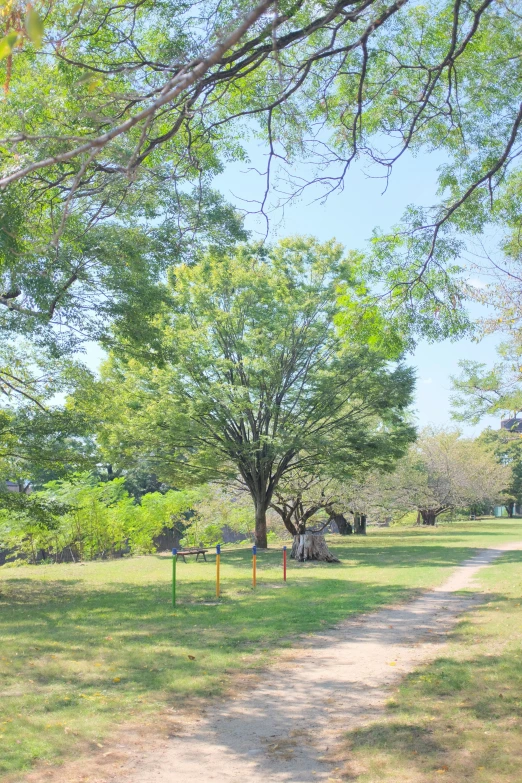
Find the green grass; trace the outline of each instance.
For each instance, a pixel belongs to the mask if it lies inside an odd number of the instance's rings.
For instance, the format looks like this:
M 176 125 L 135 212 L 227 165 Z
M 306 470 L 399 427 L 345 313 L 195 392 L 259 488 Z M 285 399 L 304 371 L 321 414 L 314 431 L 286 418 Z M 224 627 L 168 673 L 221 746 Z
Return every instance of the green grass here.
M 340 774 L 340 780 L 355 780 L 360 783 L 431 783 L 436 780 L 452 783 L 514 783 L 522 779 L 522 552 L 507 553 L 479 576 L 483 587 L 489 593 L 487 602 L 466 615 L 453 633 L 445 655 L 408 676 L 390 701 L 385 719 L 347 735 L 344 750 L 345 765 Z
M 470 555 L 475 547 L 522 538 L 522 520 L 501 520 L 453 524 L 431 530 L 395 528 L 373 531 L 366 537 L 332 538 L 330 543 L 342 560 L 340 565 L 290 563 L 287 585 L 282 584 L 281 552 L 272 551 L 258 555 L 258 590 L 251 590 L 250 549 L 225 549 L 222 558 L 222 599 L 214 605 L 215 562 L 178 563 L 178 605 L 173 611 L 170 591 L 171 559 L 159 556 L 80 564 L 12 568 L 0 567 L 0 775 L 15 775 L 40 761 L 60 761 L 101 741 L 114 726 L 128 718 L 143 718 L 166 707 L 176 708 L 224 692 L 237 673 L 258 668 L 274 658 L 278 648 L 291 645 L 297 634 L 316 632 L 354 613 L 365 612 L 414 595 L 419 589 L 440 584 L 452 568 Z

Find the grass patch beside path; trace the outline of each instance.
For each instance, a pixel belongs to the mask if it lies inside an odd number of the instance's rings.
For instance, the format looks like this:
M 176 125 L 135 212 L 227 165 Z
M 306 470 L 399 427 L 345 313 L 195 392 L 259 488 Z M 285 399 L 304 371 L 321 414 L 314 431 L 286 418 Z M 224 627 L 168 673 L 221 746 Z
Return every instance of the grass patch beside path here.
M 386 719 L 347 735 L 345 756 L 348 760 L 339 779 L 368 783 L 432 783 L 439 780 L 448 783 L 514 783 L 522 779 L 522 551 L 504 554 L 494 565 L 480 573 L 479 580 L 489 594 L 487 602 L 466 615 L 451 636 L 447 652 L 429 665 L 417 670 L 407 677 L 388 706 Z
M 251 590 L 250 549 L 225 549 L 222 558 L 222 600 L 214 606 L 214 562 L 178 563 L 178 606 L 173 611 L 170 591 L 171 559 L 159 556 L 70 565 L 0 568 L 0 775 L 14 775 L 39 761 L 58 762 L 103 740 L 110 729 L 128 718 L 141 719 L 166 707 L 183 707 L 191 697 L 205 698 L 224 691 L 234 674 L 266 664 L 280 647 L 290 645 L 297 634 L 316 632 L 354 613 L 365 612 L 411 596 L 420 589 L 440 584 L 452 568 L 471 554 L 473 548 L 522 538 L 522 521 L 492 520 L 455 524 L 433 529 L 393 529 L 372 531 L 367 537 L 332 538 L 330 544 L 343 561 L 340 565 L 290 563 L 287 585 L 282 585 L 281 553 L 275 550 L 258 554 L 258 590 Z

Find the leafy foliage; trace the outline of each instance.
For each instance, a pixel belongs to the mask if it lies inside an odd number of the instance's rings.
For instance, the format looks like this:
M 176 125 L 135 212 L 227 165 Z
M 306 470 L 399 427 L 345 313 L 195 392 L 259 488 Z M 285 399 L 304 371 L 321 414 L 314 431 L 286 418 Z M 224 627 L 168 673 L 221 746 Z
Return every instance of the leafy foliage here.
M 151 493 L 144 496 L 139 504 L 125 491 L 123 477 L 100 483 L 86 475 L 80 475 L 72 480 L 50 482 L 43 490 L 28 497 L 25 503 L 20 503 L 20 496 L 8 493 L 11 497 L 0 527 L 0 544 L 15 555 L 21 555 L 36 563 L 36 559 L 69 560 L 86 560 L 120 555 L 154 551 L 154 538 L 166 528 L 172 528 L 176 521 L 189 511 L 199 495 L 195 492 L 183 492 Z M 48 522 L 49 509 L 53 512 L 52 524 Z M 45 514 L 38 518 L 36 513 L 41 508 Z M 18 505 L 17 514 L 11 513 Z
M 113 360 L 105 370 L 102 384 L 87 394 L 104 422 L 98 437 L 111 462 L 131 460 L 138 451 L 156 473 L 174 484 L 200 483 L 209 479 L 239 480 L 254 500 L 258 541 L 266 541 L 266 511 L 275 488 L 284 474 L 311 465 L 315 471 L 325 466 L 342 474 L 393 461 L 415 435 L 405 416 L 413 385 L 412 372 L 399 363 L 394 366 L 383 349 L 368 350 L 364 332 L 359 335 L 354 327 L 341 333 L 335 323 L 343 308 L 338 299 L 339 285 L 356 285 L 351 266 L 343 257 L 342 248 L 331 241 L 322 245 L 309 237 L 284 240 L 275 247 L 245 246 L 230 254 L 209 253 L 196 267 L 180 266 L 170 276 L 172 311 L 164 314 L 163 366 L 154 368 L 134 361 Z
M 5 343 L 0 348 L 0 394 L 4 403 L 0 410 L 0 484 L 5 487 L 5 480 L 13 480 L 25 486 L 29 484 L 40 484 L 69 472 L 91 466 L 95 460 L 95 449 L 92 440 L 92 423 L 83 412 L 69 410 L 58 404 L 58 398 L 71 390 L 89 374 L 81 364 L 68 358 L 57 356 L 51 351 L 35 351 L 26 343 L 17 344 Z M 32 501 L 26 508 L 37 508 Z M 3 492 L 0 507 L 5 497 Z M 10 500 L 11 505 L 16 501 Z
M 192 239 L 219 233 L 220 220 L 205 218 L 214 210 L 228 217 L 221 225 L 237 235 L 237 220 L 210 190 L 212 179 L 229 160 L 247 160 L 246 139 L 258 136 L 269 155 L 257 207 L 267 217 L 271 206 L 299 196 L 311 185 L 326 193 L 342 188 L 352 163 L 364 159 L 372 175 L 387 177 L 406 149 L 445 152 L 449 159 L 440 171 L 440 202 L 430 209 L 415 205 L 405 214 L 400 237 L 405 256 L 395 257 L 387 285 L 392 303 L 425 300 L 431 290 L 454 326 L 459 320 L 451 268 L 457 247 L 451 230 L 480 231 L 493 216 L 511 219 L 502 197 L 519 178 L 521 36 L 518 4 L 448 0 L 422 5 L 406 0 L 387 5 L 380 0 L 313 3 L 306 1 L 261 4 L 141 0 L 107 8 L 65 0 L 40 1 L 33 6 L 8 2 L 4 8 L 1 69 L 6 97 L 0 110 L 2 181 L 3 244 L 14 252 L 5 255 L 0 303 L 28 328 L 62 310 L 64 319 L 79 319 L 74 298 L 87 299 L 112 317 L 133 300 L 137 283 L 145 288 L 158 282 L 155 226 L 174 228 L 177 259 Z M 431 321 L 427 307 L 425 325 L 436 336 L 446 326 Z M 384 257 L 398 235 L 381 238 Z M 119 237 L 131 260 L 127 269 L 119 249 Z M 146 247 L 138 263 L 129 245 Z M 302 161 L 313 174 L 302 176 Z M 153 310 L 154 296 L 144 298 Z M 123 274 L 114 276 L 114 263 Z
M 383 503 L 396 513 L 402 509 L 403 513 L 413 508 L 417 509 L 425 523 L 432 525 L 440 514 L 456 508 L 474 508 L 484 504 L 493 504 L 503 498 L 510 481 L 510 468 L 498 462 L 489 444 L 477 440 L 462 438 L 458 431 L 427 429 L 420 433 L 418 441 L 410 447 L 408 454 L 398 463 L 396 471 L 386 477 L 380 490 L 377 482 L 375 493 L 379 492 Z
M 519 433 L 512 432 L 508 430 L 495 430 L 488 428 L 480 435 L 480 441 L 484 443 L 486 447 L 493 450 L 498 462 L 508 467 L 510 471 L 510 480 L 506 487 L 505 493 L 508 509 L 511 513 L 514 503 L 518 505 L 522 504 L 522 439 Z
M 456 420 L 478 423 L 484 415 L 499 414 L 509 414 L 516 416 L 518 412 L 522 410 L 522 385 L 521 356 L 518 350 L 514 353 L 513 346 L 506 345 L 502 351 L 504 360 L 488 369 L 485 364 L 468 360 L 463 360 L 458 363 L 462 371 L 460 376 L 452 378 L 452 385 L 455 392 L 451 398 L 453 409 L 453 416 Z

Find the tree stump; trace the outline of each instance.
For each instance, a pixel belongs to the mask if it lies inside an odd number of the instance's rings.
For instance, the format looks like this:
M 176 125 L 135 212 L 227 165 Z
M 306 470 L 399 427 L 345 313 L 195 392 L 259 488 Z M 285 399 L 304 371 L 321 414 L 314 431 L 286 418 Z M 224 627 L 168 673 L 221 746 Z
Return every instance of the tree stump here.
M 323 533 L 314 533 L 310 531 L 296 536 L 294 538 L 291 555 L 291 558 L 300 561 L 314 560 L 328 562 L 340 562 L 329 550 L 324 537 Z

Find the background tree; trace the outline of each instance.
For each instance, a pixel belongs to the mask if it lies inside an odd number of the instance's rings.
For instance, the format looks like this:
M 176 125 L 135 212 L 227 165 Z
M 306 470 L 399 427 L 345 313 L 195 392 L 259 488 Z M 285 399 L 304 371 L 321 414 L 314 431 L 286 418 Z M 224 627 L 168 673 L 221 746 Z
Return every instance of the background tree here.
M 288 532 L 294 537 L 292 556 L 302 560 L 306 549 L 307 559 L 334 559 L 330 554 L 321 533 L 333 521 L 342 535 L 354 533 L 365 534 L 367 517 L 375 522 L 391 518 L 390 494 L 383 491 L 391 479 L 385 474 L 393 472 L 397 462 L 397 453 L 383 449 L 371 470 L 367 463 L 361 471 L 354 465 L 346 466 L 335 461 L 332 465 L 323 464 L 323 471 L 301 468 L 290 471 L 281 479 L 274 491 L 270 506 L 280 517 Z M 304 539 L 310 523 L 313 527 L 313 538 Z M 346 516 L 353 517 L 353 524 L 348 520 Z
M 494 430 L 488 427 L 480 436 L 479 440 L 488 448 L 493 450 L 496 457 L 500 464 L 507 466 L 510 471 L 509 482 L 506 487 L 504 501 L 510 517 L 516 512 L 516 507 L 522 505 L 522 439 L 519 433 L 503 430 Z
M 477 424 L 483 416 L 496 414 L 500 417 L 507 415 L 515 417 L 522 409 L 522 357 L 518 349 L 511 345 L 505 345 L 500 348 L 502 360 L 489 369 L 485 364 L 468 360 L 460 360 L 461 375 L 451 377 L 454 393 L 451 397 L 453 419 Z
M 412 372 L 381 349 L 369 350 L 364 331 L 361 340 L 355 328 L 340 330 L 335 323 L 340 311 L 338 286 L 357 284 L 354 271 L 343 258 L 342 248 L 334 243 L 319 244 L 315 239 L 282 240 L 276 247 L 244 246 L 227 255 L 209 253 L 197 267 L 178 267 L 170 278 L 172 310 L 164 313 L 163 368 L 155 368 L 139 363 L 115 361 L 107 368 L 98 392 L 107 400 L 94 403 L 108 423 L 100 431 L 100 441 L 117 462 L 118 454 L 145 451 L 158 474 L 177 485 L 220 477 L 230 481 L 238 478 L 254 500 L 256 543 L 266 547 L 266 513 L 280 479 L 298 469 L 317 471 L 335 461 L 346 470 L 360 470 L 401 455 L 414 434 L 405 414 L 413 389 Z
M 284 475 L 275 488 L 270 506 L 280 517 L 286 529 L 294 538 L 290 557 L 299 560 L 320 560 L 330 562 L 340 562 L 329 550 L 322 532 L 329 523 L 339 491 L 337 482 L 331 477 L 298 468 Z M 322 519 L 318 521 L 315 517 L 322 513 Z M 309 524 L 319 523 L 312 528 L 308 528 Z
M 68 472 L 92 466 L 95 459 L 95 449 L 91 437 L 92 423 L 86 414 L 77 410 L 68 410 L 58 403 L 59 396 L 71 391 L 87 373 L 81 364 L 70 359 L 57 358 L 51 353 L 31 351 L 31 346 L 22 343 L 15 348 L 8 343 L 0 347 L 0 506 L 15 511 L 24 509 L 33 510 L 40 523 L 45 519 L 44 503 L 25 494 L 27 490 L 52 479 L 62 477 Z M 23 492 L 14 494 L 6 491 L 6 481 L 14 481 Z M 50 511 L 48 521 L 52 522 L 53 515 Z
M 467 508 L 475 504 L 493 504 L 501 499 L 510 481 L 510 468 L 498 462 L 492 450 L 477 440 L 462 438 L 458 431 L 428 429 L 421 433 L 417 442 L 411 446 L 407 455 L 398 463 L 396 472 L 390 476 L 391 481 L 388 490 L 396 507 L 402 504 L 405 512 L 413 507 L 417 509 L 424 525 L 435 525 L 438 515 L 454 509 Z

